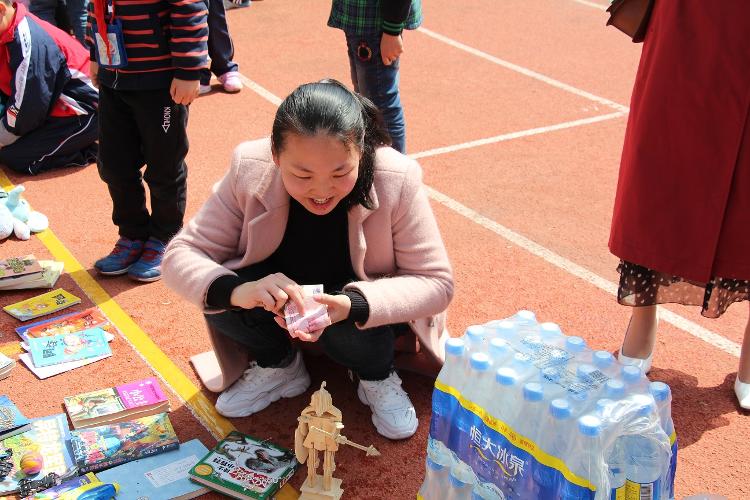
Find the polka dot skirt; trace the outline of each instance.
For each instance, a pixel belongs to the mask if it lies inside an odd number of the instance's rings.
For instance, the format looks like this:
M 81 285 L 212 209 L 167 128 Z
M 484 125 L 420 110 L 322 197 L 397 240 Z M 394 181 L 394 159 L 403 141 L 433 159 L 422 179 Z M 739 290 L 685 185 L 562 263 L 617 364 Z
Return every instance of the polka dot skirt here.
M 732 303 L 741 301 L 750 300 L 750 280 L 743 280 L 714 277 L 707 283 L 697 282 L 686 280 L 678 276 L 667 275 L 642 266 L 625 261 L 621 261 L 617 271 L 621 274 L 618 292 L 618 302 L 623 305 L 634 306 L 647 306 L 666 303 L 677 303 L 687 305 L 700 305 L 702 309 L 701 314 L 706 317 L 717 318 L 721 316 Z

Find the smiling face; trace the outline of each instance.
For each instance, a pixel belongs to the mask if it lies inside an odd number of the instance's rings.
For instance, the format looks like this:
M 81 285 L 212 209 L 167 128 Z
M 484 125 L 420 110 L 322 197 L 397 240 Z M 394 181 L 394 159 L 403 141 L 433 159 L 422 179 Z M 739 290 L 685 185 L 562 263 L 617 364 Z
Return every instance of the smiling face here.
M 353 145 L 346 144 L 339 139 L 325 133 L 320 133 L 310 136 L 293 133 L 287 133 L 284 140 L 283 150 L 273 152 L 274 161 L 280 169 L 283 183 L 290 196 L 312 213 L 322 215 L 329 213 L 353 190 L 357 181 L 361 154 Z

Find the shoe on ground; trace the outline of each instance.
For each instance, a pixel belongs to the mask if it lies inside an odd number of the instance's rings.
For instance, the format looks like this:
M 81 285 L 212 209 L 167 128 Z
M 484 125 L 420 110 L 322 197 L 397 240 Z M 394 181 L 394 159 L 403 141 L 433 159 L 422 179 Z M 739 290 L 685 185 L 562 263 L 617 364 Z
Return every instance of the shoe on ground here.
M 144 249 L 144 242 L 141 240 L 132 240 L 121 236 L 116 243 L 114 249 L 106 256 L 96 261 L 94 267 L 100 274 L 113 276 L 127 273 L 132 265 L 138 261 Z
M 736 378 L 734 386 L 735 393 L 738 399 L 739 405 L 744 409 L 750 410 L 750 383 L 745 383 L 740 381 L 739 378 Z
M 161 279 L 161 264 L 166 247 L 166 243 L 154 238 L 149 238 L 145 244 L 140 257 L 128 270 L 128 276 L 132 279 L 143 282 L 152 282 Z
M 653 356 L 653 351 L 646 359 L 639 358 L 629 357 L 622 354 L 622 345 L 618 354 L 618 359 L 621 364 L 626 365 L 635 366 L 640 368 L 643 374 L 648 374 L 651 368 Z
M 229 93 L 236 93 L 241 91 L 243 87 L 242 81 L 240 77 L 240 73 L 236 71 L 230 71 L 218 77 L 219 80 L 224 90 Z
M 378 432 L 389 439 L 404 439 L 410 437 L 415 433 L 418 426 L 418 421 L 415 409 L 407 394 L 401 386 L 402 382 L 396 373 L 392 372 L 385 380 L 375 381 L 359 380 L 358 395 L 362 403 L 369 406 L 372 411 L 372 420 Z
M 209 84 L 205 84 L 205 85 L 201 83 L 199 86 L 199 95 L 203 95 L 211 92 L 213 87 Z
M 305 392 L 310 387 L 310 377 L 306 369 L 301 353 L 297 352 L 292 362 L 287 367 L 279 368 L 262 368 L 252 361 L 242 377 L 220 395 L 215 404 L 217 412 L 226 417 L 246 417 L 262 410 L 282 397 L 287 398 L 295 397 Z

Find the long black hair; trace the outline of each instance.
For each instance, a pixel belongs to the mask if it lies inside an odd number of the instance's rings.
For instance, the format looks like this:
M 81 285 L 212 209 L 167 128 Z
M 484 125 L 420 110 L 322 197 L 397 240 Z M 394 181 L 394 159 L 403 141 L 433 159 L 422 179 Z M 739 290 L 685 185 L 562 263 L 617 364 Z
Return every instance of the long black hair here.
M 378 146 L 391 144 L 391 139 L 385 128 L 381 113 L 370 100 L 350 90 L 335 79 L 326 79 L 318 82 L 303 84 L 286 97 L 277 110 L 272 129 L 271 141 L 273 150 L 277 155 L 283 150 L 286 137 L 290 133 L 308 136 L 324 133 L 341 140 L 346 146 L 354 145 L 361 153 L 357 180 L 353 189 L 342 201 L 348 209 L 360 203 L 364 208 L 373 209 L 372 202 L 369 194 L 374 178 L 375 151 Z

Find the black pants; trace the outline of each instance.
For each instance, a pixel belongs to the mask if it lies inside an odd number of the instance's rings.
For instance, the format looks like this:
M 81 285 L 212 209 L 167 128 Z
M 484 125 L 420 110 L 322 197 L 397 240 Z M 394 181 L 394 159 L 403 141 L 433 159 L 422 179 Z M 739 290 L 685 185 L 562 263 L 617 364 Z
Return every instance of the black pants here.
M 100 146 L 98 166 L 100 177 L 108 186 L 113 204 L 112 216 L 114 224 L 118 226 L 120 235 L 132 239 L 144 240 L 153 237 L 167 243 L 181 228 L 185 212 L 187 167 L 184 160 L 188 150 L 187 126 L 188 107 L 174 103 L 168 89 L 148 90 L 114 90 L 102 85 L 99 90 L 99 122 Z M 151 214 L 147 210 L 143 179 L 148 185 L 150 194 Z M 145 163 L 145 173 L 140 172 Z
M 234 52 L 232 40 L 228 30 L 225 7 L 222 0 L 208 0 L 208 13 L 207 20 L 209 29 L 208 42 L 208 52 L 210 60 L 210 70 L 206 69 L 201 71 L 201 84 L 206 85 L 210 84 L 211 73 L 220 76 L 228 72 L 238 70 L 238 65 L 233 62 Z
M 49 116 L 42 126 L 20 137 L 16 142 L 0 149 L 0 163 L 4 164 L 15 171 L 28 174 L 35 174 L 55 168 L 70 166 L 85 166 L 93 162 L 97 155 L 97 113 L 87 115 L 61 118 Z
M 394 351 L 395 326 L 384 326 L 360 331 L 351 321 L 343 321 L 327 327 L 318 341 L 327 355 L 336 362 L 350 369 L 363 380 L 382 380 L 388 377 L 393 365 Z M 221 313 L 204 315 L 211 326 L 219 332 L 247 347 L 249 351 L 261 367 L 270 367 L 276 365 L 289 356 L 293 348 L 288 333 L 273 321 L 274 314 L 259 308 L 249 310 L 227 311 Z

